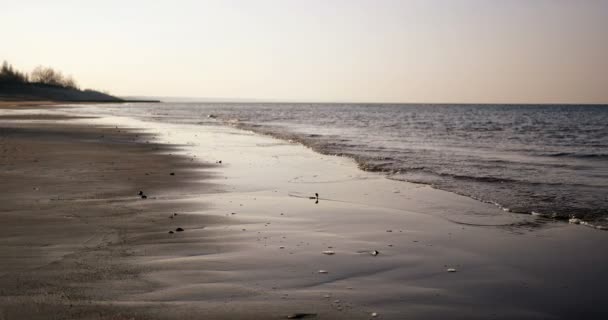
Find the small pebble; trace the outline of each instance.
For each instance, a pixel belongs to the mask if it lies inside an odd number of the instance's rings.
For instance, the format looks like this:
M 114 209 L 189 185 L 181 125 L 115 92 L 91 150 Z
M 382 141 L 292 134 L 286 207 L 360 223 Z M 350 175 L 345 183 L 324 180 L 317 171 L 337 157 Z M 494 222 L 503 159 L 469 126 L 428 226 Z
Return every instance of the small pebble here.
M 326 250 L 326 251 L 321 252 L 326 255 L 334 255 L 335 253 L 335 252 L 330 250 Z
M 319 270 L 318 273 L 322 274 L 326 274 L 329 272 L 325 270 Z
M 456 269 L 454 268 L 449 268 L 448 267 L 447 272 L 456 272 Z
M 183 228 L 179 227 L 175 230 L 178 232 L 182 232 L 185 230 Z

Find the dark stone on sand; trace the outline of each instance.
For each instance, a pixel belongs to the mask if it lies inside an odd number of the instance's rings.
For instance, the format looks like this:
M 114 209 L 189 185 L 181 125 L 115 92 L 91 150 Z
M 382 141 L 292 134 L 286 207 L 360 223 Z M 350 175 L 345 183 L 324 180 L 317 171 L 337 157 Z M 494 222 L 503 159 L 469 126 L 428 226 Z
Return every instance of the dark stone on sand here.
M 144 195 L 143 191 L 140 190 L 138 194 L 139 196 L 143 196 Z
M 147 199 L 147 196 L 145 195 L 141 195 L 142 200 L 143 199 Z
M 176 230 L 177 232 L 181 232 L 185 230 L 184 229 L 180 227 L 179 226 Z
M 171 234 L 175 233 L 172 231 L 167 232 L 170 234 Z
M 307 319 L 316 318 L 317 316 L 317 314 L 311 313 L 295 313 L 290 315 L 289 316 L 288 314 L 287 319 Z
M 176 174 L 173 172 L 171 172 L 170 175 L 174 176 Z

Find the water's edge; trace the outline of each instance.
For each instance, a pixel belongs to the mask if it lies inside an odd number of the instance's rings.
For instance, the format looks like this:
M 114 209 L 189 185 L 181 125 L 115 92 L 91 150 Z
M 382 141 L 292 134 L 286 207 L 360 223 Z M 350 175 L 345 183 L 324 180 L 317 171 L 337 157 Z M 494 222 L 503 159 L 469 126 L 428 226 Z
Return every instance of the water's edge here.
M 398 172 L 379 170 L 373 167 L 368 166 L 366 162 L 355 156 L 343 153 L 339 154 L 328 152 L 321 148 L 316 148 L 313 144 L 307 143 L 307 140 L 294 133 L 286 133 L 278 134 L 274 132 L 266 130 L 261 126 L 244 123 L 231 119 L 226 120 L 221 120 L 222 125 L 228 126 L 253 133 L 268 136 L 291 143 L 296 143 L 312 150 L 320 154 L 334 156 L 347 157 L 354 160 L 359 170 L 382 174 L 388 179 L 398 181 L 402 181 L 410 183 L 427 185 L 435 189 L 449 192 L 470 198 L 483 203 L 491 204 L 506 212 L 537 216 L 555 221 L 561 221 L 573 224 L 578 224 L 600 230 L 608 231 L 607 226 L 590 221 L 586 221 L 573 215 L 568 217 L 563 216 L 553 213 L 545 213 L 533 211 L 515 210 L 507 207 L 497 202 L 488 200 L 455 190 L 444 188 L 434 184 L 422 182 L 417 180 L 397 177 Z

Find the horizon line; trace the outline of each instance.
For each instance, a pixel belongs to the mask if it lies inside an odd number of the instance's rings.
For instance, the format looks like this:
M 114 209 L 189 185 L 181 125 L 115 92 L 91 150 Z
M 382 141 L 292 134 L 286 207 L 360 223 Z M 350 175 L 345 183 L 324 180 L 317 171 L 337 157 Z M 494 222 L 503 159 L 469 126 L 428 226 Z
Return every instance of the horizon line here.
M 212 98 L 198 97 L 184 97 L 162 96 L 130 95 L 125 96 L 118 96 L 122 98 L 149 98 L 166 103 L 253 103 L 280 104 L 282 103 L 299 104 L 357 104 L 380 105 L 392 104 L 393 105 L 412 105 L 416 104 L 427 105 L 558 105 L 571 106 L 575 105 L 590 106 L 607 106 L 608 102 L 599 102 L 595 103 L 587 102 L 502 102 L 401 102 L 387 101 L 379 102 L 357 101 L 329 101 L 283 100 L 239 98 L 222 98 L 216 97 Z

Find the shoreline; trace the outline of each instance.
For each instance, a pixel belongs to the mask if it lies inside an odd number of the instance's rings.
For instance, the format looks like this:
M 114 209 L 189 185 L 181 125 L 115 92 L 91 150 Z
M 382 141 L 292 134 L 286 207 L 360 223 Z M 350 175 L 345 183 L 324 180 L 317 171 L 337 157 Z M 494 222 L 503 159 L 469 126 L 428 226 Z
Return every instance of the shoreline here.
M 401 172 L 397 171 L 382 169 L 378 169 L 369 166 L 368 162 L 358 157 L 354 154 L 338 154 L 337 156 L 351 159 L 359 169 L 363 171 L 383 175 L 386 179 L 428 186 L 438 190 L 451 193 L 469 198 L 485 204 L 490 204 L 501 210 L 510 213 L 539 217 L 556 222 L 580 225 L 590 228 L 604 231 L 608 231 L 608 224 L 602 221 L 600 217 L 593 217 L 593 214 L 589 214 L 585 212 L 577 214 L 572 213 L 568 216 L 561 215 L 557 212 L 553 211 L 539 210 L 534 209 L 524 210 L 513 208 L 507 204 L 486 198 L 483 196 L 464 192 L 459 189 L 444 187 L 428 182 L 421 182 L 405 178 L 398 178 Z M 236 128 L 280 140 L 290 142 L 294 142 L 317 153 L 327 156 L 336 156 L 335 154 L 321 146 L 317 145 L 306 138 L 306 134 L 300 134 L 292 132 L 287 133 L 283 132 L 279 133 L 267 128 L 263 128 L 257 125 L 246 124 L 242 124 L 237 121 L 233 123 L 229 121 L 224 120 L 224 125 L 232 126 Z M 586 215 L 590 215 L 588 220 Z
M 222 160 L 222 164 L 199 167 L 209 173 L 203 181 L 212 187 L 205 189 L 196 184 L 185 187 L 168 187 L 166 195 L 153 200 L 154 208 L 145 207 L 145 217 L 156 220 L 122 245 L 131 254 L 124 258 L 125 265 L 136 269 L 134 288 L 111 279 L 96 289 L 102 293 L 94 301 L 92 310 L 161 318 L 270 318 L 283 319 L 292 314 L 316 314 L 318 318 L 369 319 L 374 312 L 382 319 L 425 318 L 485 319 L 489 317 L 526 319 L 586 317 L 599 319 L 607 315 L 596 295 L 608 282 L 602 271 L 608 264 L 608 258 L 587 254 L 588 248 L 600 248 L 608 243 L 604 233 L 566 224 L 538 223 L 536 217 L 516 216 L 469 198 L 419 185 L 387 179 L 377 174 L 360 171 L 351 159 L 320 155 L 301 146 L 231 128 L 157 123 L 117 117 L 101 119 L 77 118 L 73 122 L 86 128 L 137 128 L 140 135 L 147 134 L 156 146 L 167 146 L 158 154 L 188 160 L 197 166 Z M 166 233 L 167 220 L 181 225 L 186 231 L 170 235 Z M 165 215 L 172 207 L 186 205 L 173 219 Z M 317 205 L 307 197 L 316 192 L 321 195 Z M 176 170 L 175 178 L 180 181 L 185 176 Z M 134 269 L 116 271 L 128 274 Z M 377 256 L 369 254 L 374 250 L 380 251 Z

